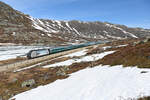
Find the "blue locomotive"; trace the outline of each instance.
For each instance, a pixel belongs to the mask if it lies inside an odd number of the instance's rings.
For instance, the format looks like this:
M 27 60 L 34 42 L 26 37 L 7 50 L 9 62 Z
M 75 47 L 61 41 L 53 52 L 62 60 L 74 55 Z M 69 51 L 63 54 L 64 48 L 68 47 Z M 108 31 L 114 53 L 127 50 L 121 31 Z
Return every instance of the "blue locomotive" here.
M 89 42 L 81 44 L 68 46 L 62 47 L 53 48 L 49 49 L 42 49 L 32 50 L 27 53 L 27 58 L 30 59 L 36 58 L 48 55 L 56 53 L 65 51 L 74 49 L 84 47 L 93 45 L 100 44 L 108 42 L 109 41 L 100 41 L 96 42 Z

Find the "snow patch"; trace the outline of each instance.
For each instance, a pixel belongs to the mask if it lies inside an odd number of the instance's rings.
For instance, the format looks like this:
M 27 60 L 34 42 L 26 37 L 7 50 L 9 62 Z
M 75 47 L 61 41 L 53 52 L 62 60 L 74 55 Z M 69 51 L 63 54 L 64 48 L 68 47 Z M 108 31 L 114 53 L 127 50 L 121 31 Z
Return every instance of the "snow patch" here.
M 113 47 L 111 46 L 110 46 L 101 47 L 105 50 Z
M 55 67 L 62 66 L 68 66 L 74 63 L 86 62 L 95 61 L 103 58 L 105 56 L 113 53 L 116 51 L 107 51 L 109 52 L 104 52 L 99 54 L 95 54 L 83 57 L 79 59 L 71 59 L 61 62 L 56 63 L 54 64 L 43 66 L 43 68 Z
M 83 69 L 83 70 L 76 72 L 72 74 L 67 78 L 62 80 L 58 80 L 50 84 L 44 86 L 40 86 L 36 88 L 19 94 L 13 97 L 13 98 L 17 98 L 14 100 L 48 100 L 48 98 L 52 98 L 52 100 L 102 100 L 129 100 L 132 98 L 136 99 L 140 97 L 141 95 L 144 96 L 149 96 L 150 94 L 150 83 L 149 85 L 150 79 L 150 69 L 143 69 L 147 71 L 147 73 L 142 73 L 140 72 L 144 70 L 135 67 L 131 67 L 123 68 L 120 64 L 119 66 L 111 67 L 109 65 L 105 66 L 99 66 L 92 68 Z
M 74 27 L 73 29 L 79 36 L 80 34 Z
M 61 21 L 56 20 L 54 21 L 58 23 L 57 24 L 61 27 L 64 27 L 61 25 Z
M 16 32 L 12 32 L 14 33 L 11 35 L 15 36 L 16 34 Z
M 42 30 L 40 31 L 51 33 L 51 32 L 54 33 L 58 33 L 58 31 L 51 29 L 51 28 L 48 23 L 44 23 L 40 20 L 39 19 L 35 19 L 32 17 L 28 17 L 32 22 L 33 25 L 32 25 L 35 29 Z M 58 21 L 57 20 L 57 22 L 58 22 Z
M 129 35 L 134 38 L 138 38 L 138 37 L 131 33 L 126 31 L 121 28 L 114 25 L 109 24 L 105 24 L 106 26 L 115 28 L 122 31 L 124 33 Z
M 69 24 L 70 23 L 66 22 L 66 25 L 71 31 L 72 29 Z
M 115 47 L 124 47 L 128 45 L 129 44 L 126 44 L 117 46 Z
M 80 51 L 69 54 L 64 56 L 65 57 L 72 57 L 77 56 L 75 57 L 79 56 L 82 56 L 87 54 L 86 50 L 87 51 L 87 49 L 85 50 Z
M 103 31 L 105 33 L 109 33 L 107 31 Z
M 110 38 L 117 39 L 122 39 L 124 38 L 113 36 L 112 36 L 108 34 L 106 36 Z

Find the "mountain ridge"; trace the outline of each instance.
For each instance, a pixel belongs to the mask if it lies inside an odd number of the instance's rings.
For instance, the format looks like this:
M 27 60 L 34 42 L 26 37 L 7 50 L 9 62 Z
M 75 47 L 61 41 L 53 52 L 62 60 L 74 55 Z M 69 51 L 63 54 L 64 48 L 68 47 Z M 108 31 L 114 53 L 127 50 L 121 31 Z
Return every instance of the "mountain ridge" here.
M 35 45 L 40 44 L 46 44 L 53 45 L 64 44 L 85 42 L 89 41 L 108 40 L 112 41 L 113 40 L 133 39 L 144 38 L 148 36 L 150 36 L 150 31 L 149 29 L 137 28 L 130 28 L 124 25 L 114 24 L 113 24 L 106 22 L 95 21 L 93 22 L 87 21 L 89 22 L 75 20 L 67 21 L 62 21 L 46 19 L 42 19 L 34 18 L 28 15 L 18 11 L 14 9 L 8 5 L 2 2 L 0 2 L 0 42 L 5 43 L 12 43 L 31 44 Z

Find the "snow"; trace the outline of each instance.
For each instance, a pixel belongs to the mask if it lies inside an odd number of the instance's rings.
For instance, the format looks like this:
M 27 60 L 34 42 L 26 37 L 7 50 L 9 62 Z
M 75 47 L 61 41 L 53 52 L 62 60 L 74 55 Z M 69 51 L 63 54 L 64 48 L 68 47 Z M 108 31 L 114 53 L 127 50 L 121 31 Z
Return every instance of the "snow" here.
M 12 71 L 14 72 L 18 72 L 22 71 L 36 67 L 36 66 L 42 64 L 40 63 L 27 67 L 16 70 Z
M 15 36 L 16 34 L 16 32 L 12 32 L 14 33 L 11 35 Z
M 73 29 L 79 36 L 80 34 L 74 27 Z
M 32 22 L 33 25 L 32 25 L 35 29 L 42 30 L 40 31 L 51 33 L 51 32 L 53 33 L 57 33 L 60 32 L 52 29 L 51 30 L 52 27 L 47 23 L 45 23 L 38 19 L 36 19 L 30 16 L 31 17 L 28 17 Z M 61 23 L 59 21 L 55 21 L 60 25 Z
M 27 17 L 32 21 L 33 25 L 32 26 L 37 29 L 42 31 L 47 32 L 47 30 L 46 30 L 42 27 L 40 27 L 44 25 L 43 21 L 42 23 L 39 19 L 34 19 L 34 18 L 30 16 L 31 17 Z
M 61 25 L 61 21 L 55 20 L 55 21 L 60 27 L 64 27 Z
M 70 23 L 66 22 L 66 25 L 71 31 L 72 29 L 69 24 Z
M 59 62 L 54 64 L 43 66 L 43 68 L 55 67 L 60 66 L 68 66 L 74 63 L 86 62 L 95 61 L 103 58 L 105 56 L 113 53 L 116 51 L 107 51 L 109 52 L 104 52 L 99 54 L 95 54 L 87 56 L 85 56 L 81 58 L 71 59 L 61 62 Z
M 123 45 L 119 45 L 115 47 L 124 47 L 128 45 L 129 44 L 125 44 Z
M 43 36 L 44 36 L 44 34 L 40 34 Z
M 110 38 L 117 39 L 122 39 L 124 38 L 114 36 L 107 34 L 106 36 Z
M 101 38 L 105 39 L 107 38 L 101 35 L 98 36 Z
M 107 31 L 103 31 L 105 33 L 109 33 Z
M 133 34 L 128 32 L 129 35 L 135 38 L 139 38 L 137 36 L 133 35 Z
M 106 24 L 106 26 L 115 28 L 122 31 L 124 33 L 129 35 L 134 38 L 138 38 L 138 37 L 131 33 L 126 31 L 121 28 L 114 25 L 108 24 Z
M 42 86 L 40 86 L 36 88 L 19 94 L 13 97 L 13 98 L 17 98 L 14 100 L 131 100 L 131 98 L 135 98 L 136 99 L 140 97 L 141 96 L 146 96 L 150 95 L 150 83 L 149 85 L 150 79 L 150 69 L 141 69 L 134 67 L 130 67 L 124 68 L 120 65 L 113 67 L 108 66 L 110 65 L 102 66 L 100 65 L 93 68 L 87 68 L 72 74 L 67 78 L 62 80 L 58 80 L 50 84 Z M 146 73 L 142 73 L 140 72 L 144 70 L 148 72 Z
M 36 46 L 0 46 L 0 61 L 3 60 L 5 60 L 15 58 L 18 56 L 25 56 L 27 52 L 28 53 L 30 50 L 36 49 L 43 48 L 48 48 L 50 47 Z
M 46 34 L 50 37 L 53 35 L 50 34 Z
M 64 56 L 65 57 L 74 57 L 77 56 L 75 57 L 82 56 L 83 56 L 87 54 L 86 50 L 87 52 L 87 49 L 86 49 L 84 50 L 83 50 L 69 54 Z
M 102 48 L 105 50 L 113 47 L 111 46 L 106 46 Z
M 102 47 L 105 51 L 106 50 L 110 48 L 114 48 L 115 47 L 115 48 L 124 47 L 128 45 L 129 44 L 124 44 L 122 45 L 114 46 L 114 47 L 110 46 L 106 46 Z

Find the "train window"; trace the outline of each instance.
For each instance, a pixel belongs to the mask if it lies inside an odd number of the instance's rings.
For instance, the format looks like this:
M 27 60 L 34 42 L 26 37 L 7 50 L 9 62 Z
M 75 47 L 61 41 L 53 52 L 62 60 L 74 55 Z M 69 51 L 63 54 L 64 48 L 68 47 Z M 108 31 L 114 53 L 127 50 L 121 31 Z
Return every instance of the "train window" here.
M 50 54 L 49 53 L 48 49 L 41 49 L 43 50 L 37 50 L 36 52 L 38 57 L 39 56 Z

